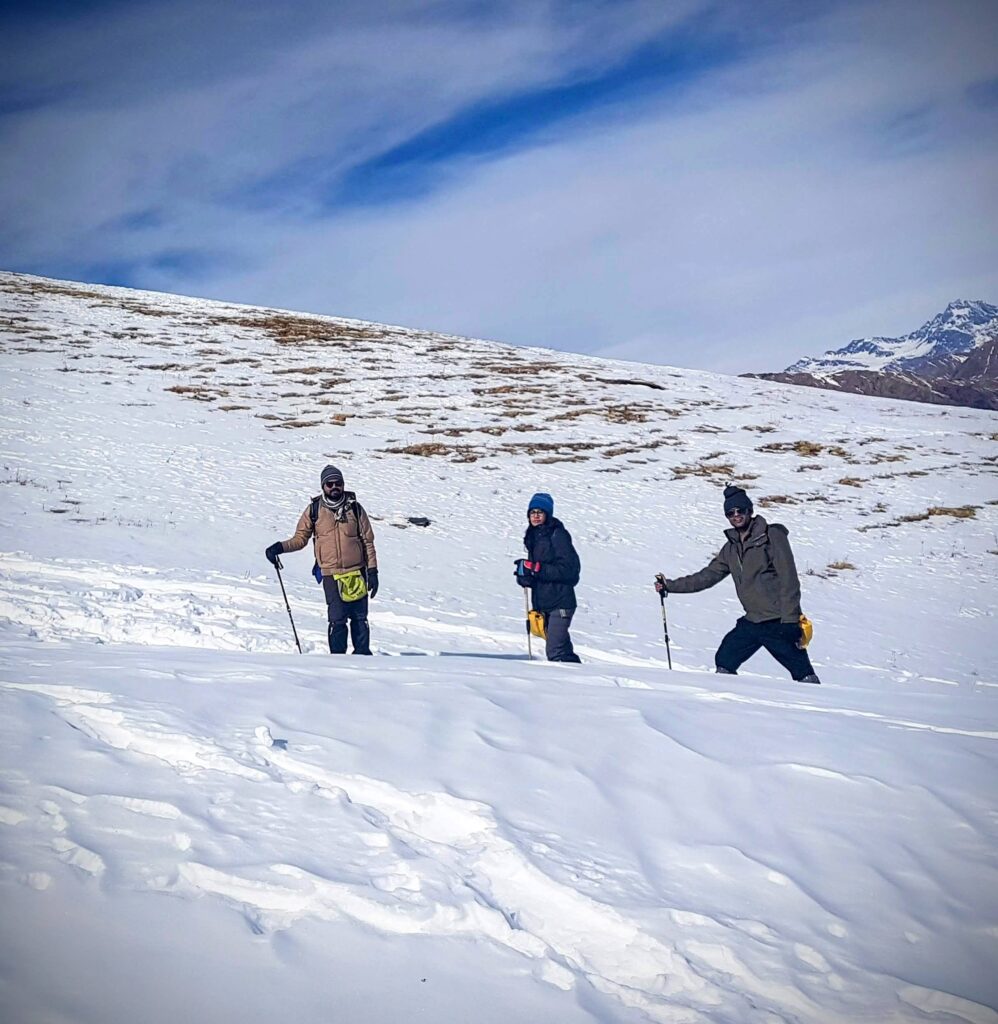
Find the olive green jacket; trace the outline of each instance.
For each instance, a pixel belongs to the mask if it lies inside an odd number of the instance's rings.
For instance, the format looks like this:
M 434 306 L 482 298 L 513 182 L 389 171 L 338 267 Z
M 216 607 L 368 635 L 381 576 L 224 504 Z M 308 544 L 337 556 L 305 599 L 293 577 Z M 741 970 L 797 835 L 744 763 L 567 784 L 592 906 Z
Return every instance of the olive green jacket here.
M 760 516 L 754 516 L 744 543 L 735 529 L 726 530 L 727 543 L 703 570 L 684 577 L 666 580 L 666 590 L 671 593 L 693 593 L 712 587 L 731 574 L 737 594 L 749 621 L 755 623 L 777 619 L 785 623 L 798 623 L 801 615 L 799 580 L 786 529 L 782 524 L 769 524 Z

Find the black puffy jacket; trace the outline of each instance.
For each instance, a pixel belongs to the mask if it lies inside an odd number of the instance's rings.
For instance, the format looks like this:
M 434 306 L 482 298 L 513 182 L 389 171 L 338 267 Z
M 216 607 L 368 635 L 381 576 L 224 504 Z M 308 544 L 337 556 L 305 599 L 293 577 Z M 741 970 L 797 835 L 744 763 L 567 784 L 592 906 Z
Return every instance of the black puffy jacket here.
M 528 560 L 541 563 L 541 572 L 532 587 L 532 605 L 535 610 L 546 612 L 559 608 L 575 609 L 577 605 L 574 589 L 580 578 L 580 561 L 572 542 L 571 536 L 559 519 L 551 517 L 542 526 L 529 526 L 524 537 L 524 544 L 528 553 Z

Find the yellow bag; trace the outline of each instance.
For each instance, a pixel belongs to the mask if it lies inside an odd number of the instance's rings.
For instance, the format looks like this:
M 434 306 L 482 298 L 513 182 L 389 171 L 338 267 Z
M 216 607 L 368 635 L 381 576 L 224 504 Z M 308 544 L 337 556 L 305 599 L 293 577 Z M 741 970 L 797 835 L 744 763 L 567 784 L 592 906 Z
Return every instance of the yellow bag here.
M 813 626 L 810 620 L 802 613 L 799 621 L 802 634 L 802 638 L 800 642 L 800 647 L 805 650 L 813 638 Z
M 543 613 L 535 610 L 528 611 L 528 621 L 530 632 L 533 636 L 546 639 L 546 633 L 544 623 L 544 617 Z
M 345 573 L 332 575 L 337 584 L 339 595 L 343 602 L 353 602 L 364 598 L 368 592 L 366 583 L 360 570 L 356 569 Z

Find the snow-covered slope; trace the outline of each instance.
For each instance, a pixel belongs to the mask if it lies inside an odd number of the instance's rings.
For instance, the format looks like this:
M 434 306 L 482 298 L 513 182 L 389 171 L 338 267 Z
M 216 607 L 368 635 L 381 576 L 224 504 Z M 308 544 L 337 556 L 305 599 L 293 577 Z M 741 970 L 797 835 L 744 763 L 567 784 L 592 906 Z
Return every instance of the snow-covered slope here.
M 998 336 L 998 307 L 982 301 L 957 300 L 916 330 L 897 338 L 870 337 L 852 341 L 842 348 L 829 351 L 818 357 L 805 357 L 786 368 L 785 373 L 807 373 L 825 375 L 844 370 L 866 370 L 890 372 L 910 371 L 921 374 L 931 373 L 934 364 L 951 357 L 964 355 Z
M 998 513 L 995 413 L 920 406 L 168 296 L 0 275 L 3 390 L 0 639 L 0 1019 L 21 1022 L 328 1021 L 763 1022 L 997 1022 L 998 878 L 995 793 L 998 675 L 993 644 Z M 730 585 L 667 603 L 674 670 L 668 671 L 652 574 L 698 570 L 721 543 L 720 489 L 731 478 L 746 484 L 760 513 L 789 526 L 823 686 L 796 685 L 761 653 L 735 678 L 712 675 L 712 651 L 739 611 Z M 327 461 L 339 465 L 376 522 L 382 589 L 372 607 L 373 659 L 330 658 L 309 552 L 285 556 L 285 584 L 306 653 L 298 656 L 265 545 L 289 536 Z M 530 493 L 549 489 L 584 561 L 574 633 L 583 666 L 526 661 L 522 597 L 512 578 Z

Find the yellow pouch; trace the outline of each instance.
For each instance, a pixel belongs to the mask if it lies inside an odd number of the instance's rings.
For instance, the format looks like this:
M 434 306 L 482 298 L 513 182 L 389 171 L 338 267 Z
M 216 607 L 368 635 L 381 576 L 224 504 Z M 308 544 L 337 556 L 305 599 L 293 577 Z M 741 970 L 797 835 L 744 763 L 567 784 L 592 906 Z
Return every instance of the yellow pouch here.
M 811 622 L 805 615 L 801 614 L 799 622 L 802 633 L 801 647 L 806 649 L 813 637 L 813 626 Z
M 339 595 L 343 602 L 353 602 L 364 598 L 368 592 L 365 580 L 359 568 L 345 573 L 332 575 L 337 584 Z
M 546 639 L 546 634 L 543 613 L 535 610 L 528 611 L 528 621 L 530 632 L 533 636 Z

